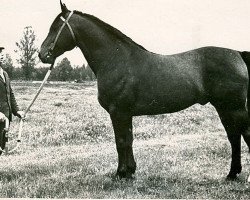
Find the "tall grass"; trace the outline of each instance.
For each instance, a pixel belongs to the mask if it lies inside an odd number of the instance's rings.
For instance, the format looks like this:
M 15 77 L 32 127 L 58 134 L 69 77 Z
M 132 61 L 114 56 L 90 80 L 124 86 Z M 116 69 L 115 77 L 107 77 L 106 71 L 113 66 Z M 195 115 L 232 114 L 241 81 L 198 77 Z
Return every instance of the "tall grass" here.
M 243 171 L 236 182 L 225 181 L 225 177 L 229 171 L 231 151 L 225 132 L 213 107 L 209 104 L 205 106 L 196 105 L 186 110 L 176 113 L 163 115 L 135 117 L 133 121 L 134 139 L 134 152 L 138 167 L 134 180 L 119 180 L 114 176 L 117 165 L 117 157 L 112 126 L 108 114 L 97 102 L 96 82 L 86 82 L 81 84 L 69 83 L 47 84 L 28 114 L 24 127 L 22 147 L 16 152 L 0 157 L 0 197 L 12 197 L 19 198 L 23 197 L 46 198 L 193 198 L 208 198 L 247 199 L 250 194 L 249 186 L 246 181 L 249 170 L 249 162 L 246 144 L 242 143 L 243 148 L 242 159 Z M 23 109 L 27 107 L 40 84 L 24 83 L 13 83 L 13 88 L 18 102 Z M 15 139 L 18 127 L 18 119 L 11 124 L 11 137 Z

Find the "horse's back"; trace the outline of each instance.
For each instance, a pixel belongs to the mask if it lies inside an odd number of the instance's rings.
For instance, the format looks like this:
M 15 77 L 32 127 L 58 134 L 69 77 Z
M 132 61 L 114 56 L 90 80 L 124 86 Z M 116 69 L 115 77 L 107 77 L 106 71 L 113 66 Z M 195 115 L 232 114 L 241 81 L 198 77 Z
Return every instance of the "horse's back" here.
M 234 50 L 216 47 L 205 47 L 173 55 L 160 55 L 145 51 L 137 52 L 133 53 L 126 62 L 116 64 L 116 70 L 112 71 L 112 79 L 110 79 L 110 73 L 104 74 L 98 80 L 99 100 L 102 106 L 109 112 L 115 109 L 121 109 L 133 115 L 158 114 L 176 112 L 184 109 L 194 104 L 198 103 L 203 105 L 209 102 L 214 103 L 221 102 L 225 105 L 240 100 L 241 103 L 245 97 L 248 84 L 248 75 L 247 68 L 239 52 Z M 111 90 L 106 88 L 113 88 Z
M 140 114 L 147 114 L 161 112 L 163 113 L 174 112 L 184 109 L 196 103 L 205 104 L 209 102 L 221 101 L 225 102 L 225 99 L 229 99 L 233 96 L 237 99 L 241 99 L 245 97 L 245 92 L 248 82 L 248 75 L 246 66 L 239 52 L 234 50 L 217 47 L 204 47 L 201 48 L 173 55 L 167 55 L 149 54 L 143 62 L 148 64 L 139 65 L 136 67 L 140 67 L 140 71 L 137 71 L 138 83 L 137 88 L 137 105 L 135 109 Z

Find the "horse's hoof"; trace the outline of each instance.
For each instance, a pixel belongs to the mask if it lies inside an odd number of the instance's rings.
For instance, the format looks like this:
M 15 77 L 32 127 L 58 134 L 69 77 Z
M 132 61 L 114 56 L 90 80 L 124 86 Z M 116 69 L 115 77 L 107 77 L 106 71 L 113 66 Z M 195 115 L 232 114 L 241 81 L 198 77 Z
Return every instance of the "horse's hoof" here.
M 126 179 L 129 180 L 134 180 L 135 178 L 135 176 L 131 173 L 127 173 L 126 175 Z
M 135 179 L 131 172 L 118 172 L 116 173 L 116 177 L 118 177 L 120 179 L 124 179 L 131 180 Z
M 128 172 L 132 174 L 134 174 L 136 170 L 136 166 L 131 166 L 133 167 L 128 167 Z
M 227 181 L 234 181 L 238 179 L 237 174 L 228 174 L 226 178 Z
M 230 174 L 228 174 L 226 179 L 232 181 L 237 180 L 237 175 L 241 173 L 242 169 L 242 167 L 243 166 L 239 165 L 235 167 L 232 167 L 229 173 Z
M 126 172 L 117 172 L 116 175 L 119 179 L 126 178 Z

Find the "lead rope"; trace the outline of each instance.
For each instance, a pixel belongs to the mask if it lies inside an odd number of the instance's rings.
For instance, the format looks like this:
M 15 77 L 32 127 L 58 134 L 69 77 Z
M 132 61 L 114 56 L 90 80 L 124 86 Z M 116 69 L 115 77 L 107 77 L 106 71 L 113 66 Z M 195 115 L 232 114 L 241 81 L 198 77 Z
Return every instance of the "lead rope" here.
M 59 30 L 56 36 L 55 40 L 52 45 L 49 52 L 51 55 L 50 51 L 54 51 L 52 50 L 54 49 L 58 39 L 62 31 L 66 24 L 68 28 L 76 45 L 76 38 L 72 28 L 69 23 L 69 19 L 70 19 L 74 12 L 72 10 L 66 19 L 64 19 L 61 15 L 60 19 L 64 22 L 60 29 Z M 24 121 L 21 117 L 19 125 L 18 137 L 16 141 L 17 143 L 16 147 L 13 149 L 8 151 L 7 144 L 6 145 L 6 149 L 5 151 L 1 149 L 1 147 L 0 146 L 0 151 L 7 153 L 10 153 L 18 149 L 20 145 L 21 141 L 23 126 Z M 25 117 L 31 106 L 32 106 L 39 94 L 42 89 L 44 84 L 47 80 L 49 76 L 54 65 L 55 61 L 52 63 L 50 68 L 45 76 L 45 77 L 40 87 L 39 88 L 37 93 L 28 107 L 25 111 L 24 114 L 24 119 Z
M 23 118 L 27 117 L 26 116 L 31 107 L 34 103 L 41 91 L 48 78 L 50 74 L 52 69 L 53 69 L 55 61 L 51 64 L 51 65 L 45 76 L 43 81 L 40 86 L 36 94 L 31 102 L 27 108 L 24 113 L 24 117 L 20 119 L 19 126 L 18 137 L 16 141 L 17 143 L 16 147 L 11 150 L 8 150 L 8 146 L 6 142 L 6 150 L 2 150 L 0 146 L 0 151 L 4 152 L 5 153 L 10 153 L 16 150 L 20 147 L 22 135 L 24 120 Z M 6 118 L 5 123 L 5 131 L 9 132 L 8 131 L 9 127 L 7 127 L 6 126 L 8 118 L 7 120 Z M 8 122 L 8 126 L 9 126 L 9 120 Z

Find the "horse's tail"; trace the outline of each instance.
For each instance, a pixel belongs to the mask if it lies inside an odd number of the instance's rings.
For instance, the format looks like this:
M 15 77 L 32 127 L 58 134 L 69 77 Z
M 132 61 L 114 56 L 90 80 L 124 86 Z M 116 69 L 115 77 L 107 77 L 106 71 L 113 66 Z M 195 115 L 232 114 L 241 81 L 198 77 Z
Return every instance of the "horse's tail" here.
M 250 52 L 244 51 L 243 52 L 239 52 L 241 56 L 247 67 L 248 71 L 249 83 L 248 87 L 247 102 L 248 114 L 250 117 Z

